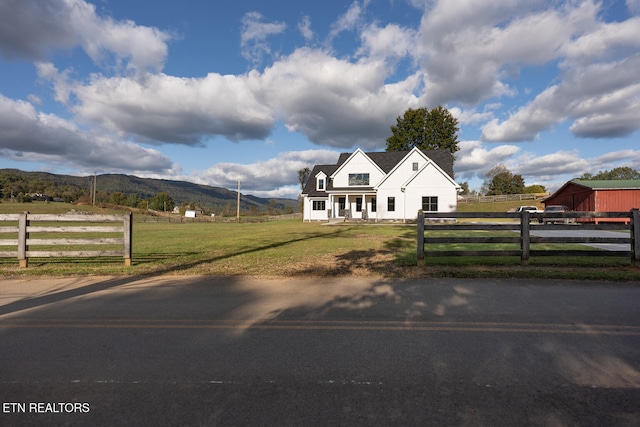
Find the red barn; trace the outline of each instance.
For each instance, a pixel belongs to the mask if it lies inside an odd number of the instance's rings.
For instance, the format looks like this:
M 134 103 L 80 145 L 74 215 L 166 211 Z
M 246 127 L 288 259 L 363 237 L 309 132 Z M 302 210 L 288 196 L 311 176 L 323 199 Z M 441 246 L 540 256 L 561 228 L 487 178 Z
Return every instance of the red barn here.
M 565 205 L 570 209 L 576 211 L 617 212 L 627 212 L 634 208 L 640 208 L 640 180 L 580 180 L 576 179 L 568 182 L 544 201 L 545 206 L 554 205 Z M 595 221 L 625 221 L 624 219 L 610 218 Z

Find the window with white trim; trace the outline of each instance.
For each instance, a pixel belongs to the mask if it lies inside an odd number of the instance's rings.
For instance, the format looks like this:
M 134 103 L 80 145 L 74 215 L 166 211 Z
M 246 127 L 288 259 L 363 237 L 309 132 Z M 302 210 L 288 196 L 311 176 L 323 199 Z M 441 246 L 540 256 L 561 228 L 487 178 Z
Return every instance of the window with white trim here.
M 348 185 L 351 186 L 362 186 L 369 185 L 369 173 L 356 173 L 352 174 L 349 174 L 349 181 Z
M 426 197 L 422 197 L 422 210 L 425 212 L 437 212 L 438 210 L 438 197 L 436 196 L 428 196 Z
M 325 209 L 325 202 L 324 200 L 321 200 L 317 201 L 313 201 L 312 209 L 315 211 L 324 211 Z

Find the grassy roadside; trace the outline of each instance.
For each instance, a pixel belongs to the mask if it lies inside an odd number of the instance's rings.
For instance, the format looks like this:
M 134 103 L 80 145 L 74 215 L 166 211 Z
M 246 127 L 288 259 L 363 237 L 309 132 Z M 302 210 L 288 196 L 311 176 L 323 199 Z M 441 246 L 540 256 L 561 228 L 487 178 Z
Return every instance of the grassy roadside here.
M 629 259 L 621 257 L 532 258 L 529 267 L 520 266 L 518 257 L 464 257 L 430 259 L 423 265 L 418 265 L 416 257 L 416 225 L 389 225 L 343 224 L 333 226 L 292 220 L 278 222 L 256 223 L 170 223 L 134 222 L 133 239 L 133 266 L 126 268 L 120 259 L 107 258 L 83 259 L 31 259 L 27 269 L 19 269 L 17 260 L 10 258 L 0 258 L 0 276 L 17 276 L 140 275 L 240 275 L 263 276 L 331 276 L 348 275 L 390 277 L 494 277 L 579 279 L 629 281 L 640 281 L 640 269 L 631 267 Z M 105 212 L 96 208 L 54 204 L 11 205 L 0 203 L 0 213 L 15 213 L 17 207 L 36 213 L 64 213 L 72 209 Z

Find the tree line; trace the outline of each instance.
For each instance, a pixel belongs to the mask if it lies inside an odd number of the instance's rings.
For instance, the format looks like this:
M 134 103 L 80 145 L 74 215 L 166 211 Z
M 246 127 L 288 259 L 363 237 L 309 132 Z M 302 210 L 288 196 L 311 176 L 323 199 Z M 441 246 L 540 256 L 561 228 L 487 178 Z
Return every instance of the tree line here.
M 181 214 L 186 210 L 200 210 L 204 213 L 214 213 L 220 216 L 235 216 L 237 211 L 237 194 L 226 189 L 193 185 L 188 183 L 146 179 L 115 175 L 98 176 L 98 188 L 94 189 L 94 177 L 79 177 L 58 175 L 36 172 L 27 172 L 11 169 L 0 170 L 0 200 L 27 203 L 35 200 L 87 204 L 97 203 L 164 212 L 172 212 L 177 205 Z M 294 213 L 293 207 L 274 200 L 267 200 L 248 196 L 241 201 L 241 214 L 255 216 L 263 214 L 273 215 Z M 182 197 L 195 199 L 202 198 L 206 203 L 194 201 L 188 202 L 178 202 L 171 196 L 172 188 L 174 193 L 178 192 Z M 139 192 L 134 192 L 137 186 L 145 191 L 146 195 L 141 196 Z M 124 188 L 125 191 L 112 191 L 117 188 Z M 132 190 L 127 194 L 126 189 Z
M 87 187 L 70 184 L 61 185 L 41 178 L 29 178 L 17 173 L 5 172 L 0 172 L 0 200 L 28 203 L 34 201 L 53 201 L 71 203 L 93 203 L 94 195 L 91 180 L 87 180 Z M 175 206 L 173 199 L 165 192 L 161 192 L 150 198 L 143 198 L 136 194 L 126 195 L 120 192 L 95 191 L 95 202 L 135 208 L 147 208 L 152 210 L 169 211 L 173 210 Z

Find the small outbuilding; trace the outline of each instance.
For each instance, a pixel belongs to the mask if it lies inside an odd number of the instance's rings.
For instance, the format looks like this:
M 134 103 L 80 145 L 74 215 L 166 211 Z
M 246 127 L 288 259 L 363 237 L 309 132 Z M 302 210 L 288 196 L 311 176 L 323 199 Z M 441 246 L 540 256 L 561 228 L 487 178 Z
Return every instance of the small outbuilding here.
M 640 180 L 582 180 L 576 179 L 568 182 L 553 194 L 543 201 L 545 206 L 554 205 L 563 205 L 574 211 L 615 212 L 627 212 L 635 208 L 640 208 Z M 594 221 L 625 221 L 625 218 L 608 218 L 606 219 L 597 219 Z

